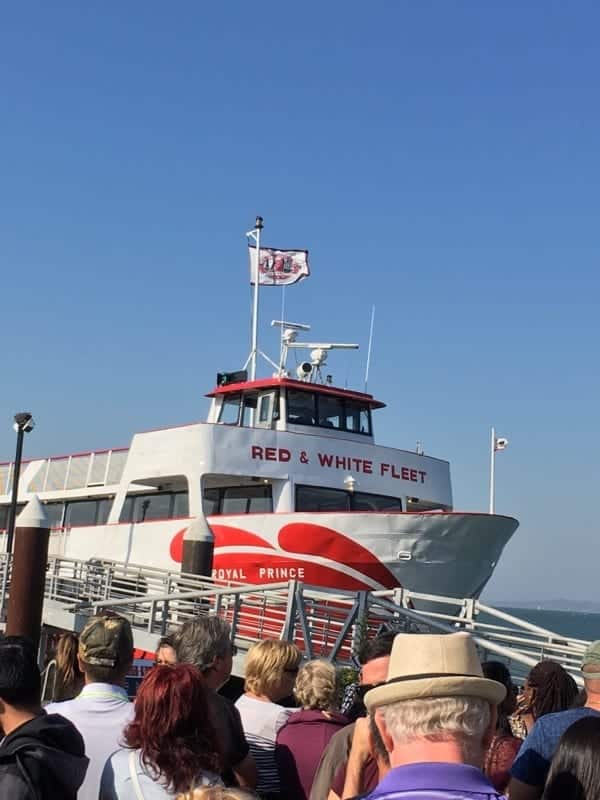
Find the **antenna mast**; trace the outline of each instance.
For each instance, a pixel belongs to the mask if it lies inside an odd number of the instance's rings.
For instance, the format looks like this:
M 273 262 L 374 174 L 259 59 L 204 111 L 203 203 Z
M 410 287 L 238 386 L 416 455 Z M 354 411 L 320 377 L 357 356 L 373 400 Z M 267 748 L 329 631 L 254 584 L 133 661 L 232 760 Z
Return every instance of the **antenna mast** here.
M 375 311 L 375 305 L 373 305 L 371 313 L 370 328 L 368 348 L 366 364 L 364 384 L 364 390 L 366 394 L 367 392 L 368 380 L 369 374 L 371 357 L 373 340 L 374 325 Z

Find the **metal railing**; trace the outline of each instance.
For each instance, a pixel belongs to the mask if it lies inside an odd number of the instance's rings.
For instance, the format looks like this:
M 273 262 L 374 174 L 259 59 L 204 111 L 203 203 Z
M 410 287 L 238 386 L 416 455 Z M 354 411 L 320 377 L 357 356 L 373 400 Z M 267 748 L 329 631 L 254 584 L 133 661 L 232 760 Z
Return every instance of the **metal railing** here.
M 131 621 L 137 647 L 152 649 L 157 639 L 199 614 L 219 614 L 228 620 L 232 628 L 232 637 L 242 656 L 252 644 L 265 638 L 279 638 L 296 642 L 307 658 L 324 657 L 341 666 L 354 664 L 354 657 L 363 640 L 384 628 L 405 632 L 452 632 L 466 630 L 472 634 L 483 659 L 496 658 L 505 662 L 517 678 L 523 677 L 532 666 L 542 659 L 552 659 L 562 664 L 582 684 L 579 668 L 587 642 L 558 634 L 475 600 L 416 593 L 405 589 L 374 591 L 340 591 L 308 586 L 294 580 L 273 584 L 249 585 L 107 560 L 83 561 L 53 556 L 49 558 L 46 577 L 44 621 L 54 625 L 60 611 L 60 625 L 79 631 L 90 615 L 108 609 L 125 615 Z M 10 562 L 4 554 L 0 559 L 0 615 L 5 615 L 7 597 L 10 590 Z

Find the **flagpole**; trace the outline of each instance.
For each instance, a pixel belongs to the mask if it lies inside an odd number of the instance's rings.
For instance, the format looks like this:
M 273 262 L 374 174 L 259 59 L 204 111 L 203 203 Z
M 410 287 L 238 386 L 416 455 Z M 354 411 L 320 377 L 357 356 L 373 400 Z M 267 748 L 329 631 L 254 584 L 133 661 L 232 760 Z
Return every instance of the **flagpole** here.
M 494 426 L 491 430 L 490 459 L 490 487 L 489 510 L 489 514 L 494 514 L 495 504 L 495 459 L 496 439 Z
M 259 304 L 259 291 L 260 275 L 259 271 L 260 259 L 260 245 L 261 231 L 263 227 L 263 218 L 257 215 L 254 233 L 256 242 L 256 256 L 254 274 L 254 289 L 252 319 L 252 336 L 250 366 L 250 381 L 256 380 L 256 370 L 258 350 L 258 326 Z

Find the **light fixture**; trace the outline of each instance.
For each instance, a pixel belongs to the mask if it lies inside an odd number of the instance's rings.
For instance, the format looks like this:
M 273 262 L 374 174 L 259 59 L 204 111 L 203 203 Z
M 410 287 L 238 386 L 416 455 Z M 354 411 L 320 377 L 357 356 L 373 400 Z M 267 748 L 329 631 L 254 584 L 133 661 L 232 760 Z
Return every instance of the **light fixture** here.
M 344 478 L 344 485 L 348 492 L 353 493 L 356 487 L 357 481 L 352 475 L 349 475 Z

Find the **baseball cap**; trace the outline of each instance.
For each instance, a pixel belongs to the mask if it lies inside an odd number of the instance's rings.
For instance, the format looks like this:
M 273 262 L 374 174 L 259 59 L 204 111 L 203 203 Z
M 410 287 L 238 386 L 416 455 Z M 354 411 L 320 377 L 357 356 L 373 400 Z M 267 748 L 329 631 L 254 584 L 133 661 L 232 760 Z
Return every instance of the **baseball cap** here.
M 586 650 L 585 650 L 582 662 L 582 670 L 589 666 L 596 668 L 594 669 L 585 671 L 585 677 L 593 679 L 600 679 L 600 640 L 597 640 L 589 644 Z
M 115 668 L 131 662 L 133 655 L 133 640 L 131 628 L 129 621 L 123 617 L 116 615 L 99 615 L 90 619 L 84 627 L 79 636 L 79 656 L 83 662 L 92 666 Z

